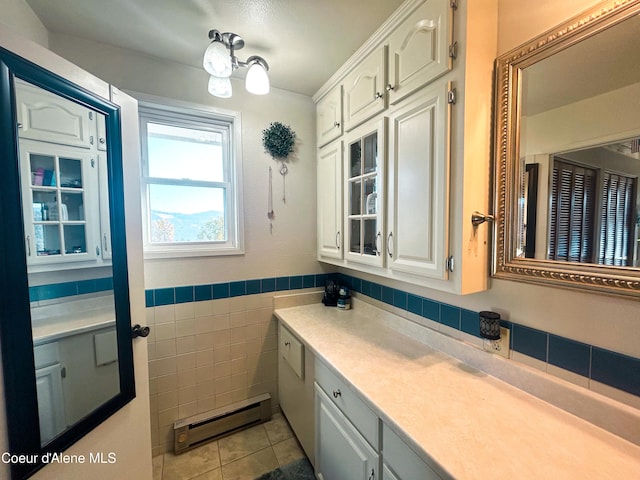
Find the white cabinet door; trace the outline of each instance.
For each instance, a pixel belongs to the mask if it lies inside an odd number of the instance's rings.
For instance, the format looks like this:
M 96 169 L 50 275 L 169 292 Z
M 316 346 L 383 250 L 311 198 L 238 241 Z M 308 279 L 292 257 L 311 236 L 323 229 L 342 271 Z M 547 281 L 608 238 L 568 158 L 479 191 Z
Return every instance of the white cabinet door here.
M 335 407 L 320 387 L 316 384 L 316 474 L 320 480 L 374 480 L 379 478 L 378 466 L 379 456 L 366 441 L 349 422 L 345 416 Z
M 317 177 L 318 253 L 319 258 L 329 258 L 342 259 L 342 210 L 343 206 L 342 187 L 342 160 L 343 150 L 342 141 L 337 141 L 320 149 L 318 156 L 317 171 Z
M 47 443 L 59 434 L 66 429 L 64 402 L 61 377 L 62 375 L 62 370 L 60 362 L 46 367 L 36 369 L 36 385 L 38 406 L 40 433 L 40 440 L 43 445 Z
M 440 279 L 446 278 L 445 260 L 447 255 L 448 227 L 448 183 L 449 162 L 448 141 L 449 119 L 447 99 L 447 82 L 439 81 L 422 92 L 411 102 L 394 111 L 390 118 L 389 180 L 390 202 L 387 241 L 388 269 Z
M 411 480 L 415 479 L 426 480 L 440 480 L 439 476 L 392 430 L 384 423 L 382 435 L 383 441 L 383 460 L 384 464 L 383 471 L 383 480 Z
M 101 152 L 97 154 L 98 164 L 99 201 L 100 233 L 100 243 L 103 260 L 111 260 L 112 257 L 111 246 L 110 209 L 109 204 L 108 175 L 107 154 Z
M 385 203 L 385 168 L 386 146 L 386 118 L 378 121 L 366 124 L 351 132 L 347 138 L 345 167 L 344 171 L 345 185 L 345 260 L 377 266 L 383 266 Z
M 90 149 L 95 142 L 95 113 L 83 106 L 23 81 L 16 81 L 16 88 L 17 118 L 19 126 L 19 137 Z
M 430 0 L 425 2 L 402 23 L 388 38 L 389 58 L 389 79 L 388 88 L 390 105 L 395 104 L 411 93 L 449 71 L 452 67 L 452 60 L 449 56 L 449 48 L 451 40 L 452 11 L 449 0 Z
M 57 264 L 70 262 L 89 261 L 95 262 L 100 254 L 99 245 L 96 241 L 98 224 L 97 181 L 97 167 L 96 158 L 87 150 L 48 143 L 20 139 L 20 155 L 25 226 L 27 261 L 29 265 Z
M 386 107 L 385 87 L 387 82 L 386 75 L 386 46 L 382 46 L 363 59 L 343 81 L 344 89 L 345 129 L 349 131 L 375 115 L 383 111 Z
M 317 143 L 318 147 L 322 147 L 331 141 L 339 137 L 343 133 L 342 116 L 342 88 L 339 84 L 328 93 L 317 103 L 316 108 L 317 124 L 316 122 L 317 136 Z

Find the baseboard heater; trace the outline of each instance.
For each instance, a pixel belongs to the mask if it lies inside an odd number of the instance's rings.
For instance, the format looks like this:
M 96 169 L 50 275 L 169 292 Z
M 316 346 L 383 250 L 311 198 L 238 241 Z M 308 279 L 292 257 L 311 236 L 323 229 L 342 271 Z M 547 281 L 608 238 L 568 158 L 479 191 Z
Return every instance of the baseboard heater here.
M 255 425 L 268 421 L 271 417 L 271 395 L 267 393 L 223 407 L 174 422 L 174 450 L 177 455 L 202 444 L 233 433 L 248 426 Z

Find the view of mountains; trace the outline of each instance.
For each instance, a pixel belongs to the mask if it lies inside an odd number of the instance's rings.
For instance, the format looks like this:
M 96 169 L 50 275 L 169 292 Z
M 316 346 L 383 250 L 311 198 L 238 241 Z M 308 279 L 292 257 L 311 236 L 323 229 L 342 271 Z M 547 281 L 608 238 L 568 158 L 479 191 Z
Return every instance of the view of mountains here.
M 224 240 L 224 217 L 223 212 L 217 211 L 211 211 L 188 214 L 187 213 L 165 212 L 152 210 L 150 219 L 152 242 L 191 242 L 205 240 Z

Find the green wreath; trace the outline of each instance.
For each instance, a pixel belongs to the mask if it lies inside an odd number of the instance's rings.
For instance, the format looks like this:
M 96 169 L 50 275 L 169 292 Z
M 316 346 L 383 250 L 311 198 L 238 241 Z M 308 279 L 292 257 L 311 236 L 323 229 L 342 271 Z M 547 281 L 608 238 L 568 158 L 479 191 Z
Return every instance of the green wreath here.
M 263 130 L 262 135 L 262 141 L 266 152 L 274 158 L 278 159 L 285 160 L 293 150 L 294 147 L 296 134 L 290 127 L 279 122 L 272 122 L 267 129 Z

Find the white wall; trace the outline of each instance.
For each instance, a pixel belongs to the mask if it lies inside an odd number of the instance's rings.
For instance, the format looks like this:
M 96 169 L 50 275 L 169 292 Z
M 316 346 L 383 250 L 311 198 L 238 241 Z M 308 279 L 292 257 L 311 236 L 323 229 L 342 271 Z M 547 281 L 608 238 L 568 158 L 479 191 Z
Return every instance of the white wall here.
M 2 0 L 0 22 L 22 36 L 45 47 L 48 47 L 49 35 L 47 30 L 28 4 L 23 0 Z
M 220 99 L 207 94 L 208 76 L 204 70 L 141 55 L 122 49 L 65 36 L 52 34 L 50 40 L 51 48 L 64 57 L 123 89 L 198 104 L 238 111 L 242 114 L 242 143 L 244 179 L 245 255 L 237 256 L 145 261 L 145 287 L 149 288 L 204 284 L 256 278 L 294 275 L 321 272 L 321 267 L 316 260 L 315 143 L 315 108 L 311 98 L 273 88 L 269 95 L 257 96 L 246 93 L 241 81 L 233 81 L 233 98 Z M 297 157 L 289 165 L 289 173 L 286 178 L 286 205 L 282 201 L 282 179 L 279 173 L 279 165 L 264 152 L 261 141 L 262 131 L 274 120 L 290 125 L 296 133 Z M 270 234 L 267 210 L 269 166 L 273 167 L 273 204 L 276 218 L 273 223 L 273 234 Z

